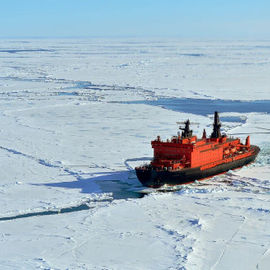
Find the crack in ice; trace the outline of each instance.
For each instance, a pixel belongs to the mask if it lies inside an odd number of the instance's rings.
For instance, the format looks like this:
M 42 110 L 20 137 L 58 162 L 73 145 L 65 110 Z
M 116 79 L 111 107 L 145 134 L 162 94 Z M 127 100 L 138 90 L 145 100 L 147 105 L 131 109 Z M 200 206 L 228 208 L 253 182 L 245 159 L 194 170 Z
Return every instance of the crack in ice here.
M 65 207 L 54 210 L 48 210 L 42 211 L 32 212 L 21 214 L 16 215 L 12 216 L 0 217 L 0 222 L 3 221 L 8 221 L 25 218 L 33 217 L 38 216 L 42 216 L 55 215 L 69 213 L 82 211 L 89 210 L 95 208 L 95 206 L 91 206 L 90 203 L 93 202 L 110 202 L 113 200 L 110 198 L 106 199 L 96 200 L 90 200 L 82 203 L 78 205 L 74 206 Z

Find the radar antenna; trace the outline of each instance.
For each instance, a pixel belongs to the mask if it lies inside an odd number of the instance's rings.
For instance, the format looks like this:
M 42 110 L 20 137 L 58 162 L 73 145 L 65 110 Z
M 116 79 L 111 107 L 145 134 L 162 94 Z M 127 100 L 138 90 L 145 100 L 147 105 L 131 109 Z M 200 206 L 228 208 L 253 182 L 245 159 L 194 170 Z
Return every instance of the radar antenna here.
M 184 122 L 185 126 L 184 128 L 180 127 L 179 128 L 181 131 L 182 129 L 182 138 L 188 138 L 192 137 L 192 132 L 194 131 L 190 130 L 190 122 L 188 118 L 188 120 Z

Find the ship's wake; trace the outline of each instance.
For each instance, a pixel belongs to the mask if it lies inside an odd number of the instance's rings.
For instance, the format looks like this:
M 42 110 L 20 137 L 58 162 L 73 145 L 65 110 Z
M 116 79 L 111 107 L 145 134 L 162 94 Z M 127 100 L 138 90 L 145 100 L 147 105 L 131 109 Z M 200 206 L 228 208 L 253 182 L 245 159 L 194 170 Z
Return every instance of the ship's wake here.
M 258 178 L 250 177 L 242 177 L 230 171 L 225 174 L 216 176 L 206 180 L 198 181 L 188 184 L 171 186 L 169 185 L 164 185 L 158 188 L 143 188 L 137 189 L 137 193 L 138 192 L 146 194 L 155 193 L 162 193 L 175 192 L 179 194 L 183 194 L 204 193 L 211 193 L 229 191 L 242 192 L 251 193 L 270 194 L 270 180 L 262 180 Z

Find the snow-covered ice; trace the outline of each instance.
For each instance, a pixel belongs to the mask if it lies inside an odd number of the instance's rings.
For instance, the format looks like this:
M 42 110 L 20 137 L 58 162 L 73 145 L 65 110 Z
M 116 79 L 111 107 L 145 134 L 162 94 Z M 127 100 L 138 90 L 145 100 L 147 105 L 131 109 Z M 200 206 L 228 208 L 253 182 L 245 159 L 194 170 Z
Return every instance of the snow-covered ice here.
M 269 109 L 254 110 L 253 100 L 261 100 L 269 107 L 270 64 L 269 57 L 270 43 L 266 41 L 202 41 L 122 39 L 45 40 L 0 40 L 0 104 L 1 108 L 0 147 L 1 176 L 0 189 L 0 239 L 1 243 L 0 262 L 1 269 L 211 269 L 270 269 L 270 120 Z M 163 99 L 171 102 L 186 98 L 212 100 L 232 100 L 245 101 L 245 111 L 222 109 L 223 131 L 244 140 L 247 135 L 251 134 L 251 142 L 260 146 L 261 152 L 254 164 L 205 181 L 184 186 L 174 192 L 141 194 L 142 187 L 136 177 L 133 169 L 136 165 L 149 161 L 152 155 L 150 141 L 158 135 L 165 139 L 177 133 L 176 122 L 189 119 L 200 124 L 193 125 L 194 132 L 200 136 L 204 127 L 209 135 L 212 127 L 212 115 L 201 113 L 204 103 L 192 105 L 195 111 L 184 111 L 176 106 L 165 106 L 149 102 Z

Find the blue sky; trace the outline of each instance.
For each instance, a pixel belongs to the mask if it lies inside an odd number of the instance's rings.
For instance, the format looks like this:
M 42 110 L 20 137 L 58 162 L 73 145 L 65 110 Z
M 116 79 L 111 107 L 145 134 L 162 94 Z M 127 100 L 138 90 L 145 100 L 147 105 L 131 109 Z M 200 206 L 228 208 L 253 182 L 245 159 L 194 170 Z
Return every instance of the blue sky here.
M 193 38 L 251 38 L 270 39 L 270 0 L 264 0 L 175 0 L 0 0 L 0 37 L 134 37 L 170 37 Z

